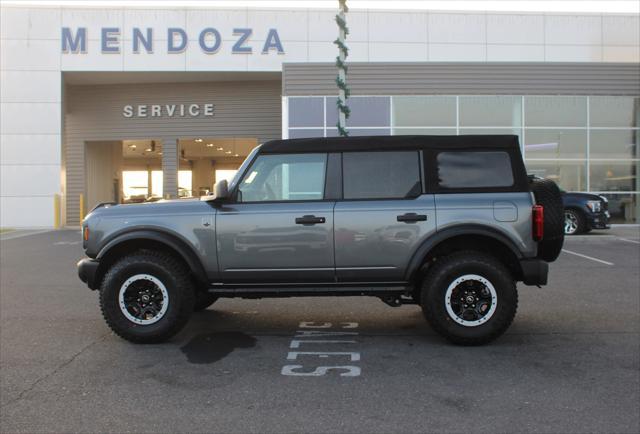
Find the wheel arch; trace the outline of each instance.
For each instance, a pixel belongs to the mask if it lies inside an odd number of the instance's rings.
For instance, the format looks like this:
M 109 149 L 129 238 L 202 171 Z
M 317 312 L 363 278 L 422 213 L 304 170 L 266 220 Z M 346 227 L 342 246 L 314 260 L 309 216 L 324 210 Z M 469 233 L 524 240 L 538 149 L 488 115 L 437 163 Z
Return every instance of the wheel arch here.
M 179 260 L 189 269 L 192 276 L 197 283 L 203 284 L 207 284 L 206 273 L 203 266 L 194 251 L 189 247 L 187 243 L 179 238 L 175 235 L 159 230 L 138 229 L 116 235 L 104 244 L 100 249 L 96 257 L 100 264 L 97 271 L 95 282 L 99 286 L 105 274 L 111 265 L 119 258 L 130 252 L 141 250 L 158 250 L 165 251 L 171 254 Z
M 409 264 L 406 277 L 409 282 L 415 282 L 423 276 L 433 259 L 460 250 L 471 250 L 487 252 L 503 262 L 512 272 L 516 280 L 522 280 L 523 274 L 520 261 L 523 257 L 516 245 L 508 236 L 497 230 L 477 225 L 465 225 L 449 228 L 439 232 L 434 236 L 425 241 L 415 252 Z

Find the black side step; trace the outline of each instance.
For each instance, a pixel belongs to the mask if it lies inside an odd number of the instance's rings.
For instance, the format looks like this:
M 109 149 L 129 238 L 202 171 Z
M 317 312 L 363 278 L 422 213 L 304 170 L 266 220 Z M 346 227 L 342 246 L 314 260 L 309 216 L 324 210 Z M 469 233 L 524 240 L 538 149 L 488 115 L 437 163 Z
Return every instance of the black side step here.
M 212 286 L 207 291 L 220 297 L 241 297 L 246 298 L 279 297 L 320 296 L 374 296 L 381 297 L 387 295 L 395 295 L 408 294 L 413 288 L 409 286 L 391 286 L 369 287 L 347 286 L 288 286 L 234 287 Z

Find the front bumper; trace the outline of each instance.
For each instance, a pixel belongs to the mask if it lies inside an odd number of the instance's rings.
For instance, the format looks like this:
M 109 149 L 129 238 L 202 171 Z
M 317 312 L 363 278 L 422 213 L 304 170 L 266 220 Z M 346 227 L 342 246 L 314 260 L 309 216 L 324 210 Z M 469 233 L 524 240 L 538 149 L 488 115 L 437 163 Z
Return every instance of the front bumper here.
M 546 285 L 548 278 L 548 263 L 539 259 L 525 259 L 520 261 L 523 277 L 523 283 L 526 285 Z
M 604 211 L 597 213 L 591 213 L 587 215 L 588 225 L 589 223 L 590 228 L 595 229 L 609 229 L 612 227 L 609 223 L 610 216 L 609 211 Z
M 93 259 L 85 258 L 80 260 L 77 264 L 78 275 L 81 281 L 85 282 L 89 288 L 93 290 L 98 289 L 98 283 L 96 278 L 99 266 L 99 262 Z

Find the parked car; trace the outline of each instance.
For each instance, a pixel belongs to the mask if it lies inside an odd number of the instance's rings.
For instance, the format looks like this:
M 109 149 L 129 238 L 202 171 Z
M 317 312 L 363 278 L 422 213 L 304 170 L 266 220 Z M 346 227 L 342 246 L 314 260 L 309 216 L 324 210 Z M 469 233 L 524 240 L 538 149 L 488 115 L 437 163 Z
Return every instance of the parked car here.
M 568 192 L 562 191 L 563 204 L 565 209 L 564 214 L 564 230 L 566 235 L 574 235 L 582 233 L 587 233 L 594 229 L 610 229 L 609 218 L 610 220 L 610 214 L 608 210 L 608 201 L 606 197 L 593 194 L 577 192 Z
M 610 229 L 611 227 L 609 223 L 610 215 L 608 208 L 608 200 L 606 197 L 590 193 L 576 192 L 567 192 L 560 188 L 564 209 L 564 231 L 565 235 L 575 235 L 589 232 L 593 229 Z M 542 178 L 536 175 L 529 175 L 531 180 L 542 180 Z
M 226 180 L 216 184 L 215 195 L 191 201 L 177 200 L 142 204 L 97 206 L 82 222 L 83 246 L 88 257 L 78 263 L 79 278 L 92 289 L 99 289 L 100 306 L 106 322 L 117 335 L 137 343 L 160 342 L 179 332 L 194 310 L 205 309 L 221 297 L 376 296 L 391 306 L 419 304 L 433 329 L 454 343 L 465 345 L 485 344 L 501 335 L 514 319 L 518 301 L 516 282 L 539 286 L 547 284 L 548 264 L 558 257 L 564 240 L 562 199 L 558 187 L 550 180 L 528 180 L 516 136 L 499 136 L 412 136 L 325 138 L 269 141 L 253 150 L 229 185 Z

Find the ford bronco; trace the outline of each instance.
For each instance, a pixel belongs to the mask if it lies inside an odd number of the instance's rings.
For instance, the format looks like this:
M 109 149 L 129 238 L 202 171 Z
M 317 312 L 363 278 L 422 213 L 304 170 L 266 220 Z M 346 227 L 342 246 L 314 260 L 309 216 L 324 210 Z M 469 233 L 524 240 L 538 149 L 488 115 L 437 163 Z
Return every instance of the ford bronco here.
M 122 338 L 141 344 L 167 340 L 184 326 L 193 311 L 205 309 L 221 297 L 375 296 L 390 305 L 419 304 L 432 328 L 450 341 L 464 345 L 484 344 L 500 336 L 514 320 L 518 299 L 516 284 L 543 285 L 547 283 L 548 263 L 558 258 L 563 242 L 563 206 L 559 189 L 552 181 L 528 179 L 516 136 L 393 136 L 273 140 L 254 148 L 231 182 L 221 181 L 215 185 L 215 195 L 197 200 L 172 200 L 128 205 L 100 204 L 82 222 L 83 246 L 88 257 L 78 263 L 79 278 L 92 289 L 99 289 L 100 308 L 109 327 Z

